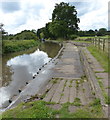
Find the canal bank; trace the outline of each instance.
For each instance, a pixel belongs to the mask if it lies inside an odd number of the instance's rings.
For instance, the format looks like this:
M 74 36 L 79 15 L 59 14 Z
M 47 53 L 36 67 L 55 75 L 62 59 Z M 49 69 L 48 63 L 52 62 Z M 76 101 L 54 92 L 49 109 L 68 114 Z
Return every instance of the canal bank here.
M 53 58 L 58 54 L 58 52 L 62 46 L 56 43 L 50 42 L 49 41 L 47 45 L 46 41 L 45 43 L 43 43 L 39 46 L 39 50 L 38 47 L 34 49 L 28 49 L 30 50 L 26 52 L 26 51 L 17 53 L 9 54 L 8 55 L 3 57 L 3 79 L 2 83 L 3 83 L 1 88 L 0 89 L 0 95 L 2 99 L 0 105 L 3 104 L 2 107 L 5 108 L 11 103 L 21 94 L 25 87 L 26 86 L 28 86 L 31 80 L 35 81 L 37 83 L 33 86 L 37 85 L 36 88 L 37 90 L 39 87 L 41 83 L 42 85 L 45 80 L 41 79 L 41 80 L 34 80 L 37 75 L 41 73 L 45 74 L 48 73 L 48 70 L 45 69 L 45 71 L 43 70 L 49 61 Z M 29 95 L 31 96 L 34 95 L 30 93 Z M 40 77 L 38 78 L 40 79 Z
M 62 118 L 60 117 L 67 118 L 71 117 L 76 118 L 101 118 L 106 117 L 104 112 L 103 111 L 102 107 L 103 107 L 100 96 L 97 99 L 97 95 L 96 93 L 97 91 L 94 92 L 92 87 L 93 86 L 91 85 L 96 83 L 94 83 L 92 80 L 88 79 L 87 74 L 85 74 L 85 69 L 84 71 L 83 67 L 87 67 L 88 69 L 88 66 L 83 66 L 81 60 L 79 53 L 80 53 L 79 49 L 70 42 L 64 44 L 64 48 L 62 49 L 61 53 L 57 59 L 52 61 L 54 64 L 50 71 L 52 72 L 51 75 L 52 78 L 48 79 L 48 81 L 38 92 L 35 96 L 30 99 L 28 99 L 22 104 L 24 104 L 24 108 L 21 108 L 23 113 L 24 110 L 25 112 L 26 103 L 27 105 L 30 100 L 30 104 L 35 104 L 31 101 L 39 101 L 37 102 L 43 101 L 41 102 L 45 101 L 46 102 L 45 105 L 50 108 L 56 110 L 57 110 L 55 114 L 51 109 L 51 115 L 50 112 L 45 113 L 50 115 L 50 116 L 49 117 L 53 116 L 56 118 Z M 33 110 L 33 114 L 36 116 L 37 116 L 37 112 L 36 115 Z M 97 90 L 98 87 L 97 84 L 96 85 L 95 85 Z M 31 106 L 32 109 L 35 106 Z M 104 106 L 106 107 L 106 103 Z M 97 82 L 99 81 L 94 81 Z M 37 108 L 36 106 L 36 108 L 35 111 Z

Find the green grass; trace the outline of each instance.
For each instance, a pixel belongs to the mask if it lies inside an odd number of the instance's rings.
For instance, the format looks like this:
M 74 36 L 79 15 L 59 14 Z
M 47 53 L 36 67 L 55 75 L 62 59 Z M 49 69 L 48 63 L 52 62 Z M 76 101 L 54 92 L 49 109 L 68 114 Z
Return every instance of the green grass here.
M 0 114 L 0 120 L 2 119 L 2 114 Z
M 81 106 L 81 103 L 80 98 L 75 98 L 74 103 L 72 103 L 76 106 Z
M 54 110 L 50 109 L 52 108 L 47 107 L 45 102 L 41 101 L 34 101 L 36 102 L 22 103 L 15 108 L 7 111 L 4 113 L 3 114 L 3 118 L 53 118 L 54 116 Z
M 86 106 L 82 106 L 78 107 L 77 105 L 78 109 L 77 108 L 75 112 L 71 112 L 70 114 L 68 107 L 72 105 L 73 107 L 74 103 L 70 104 L 72 103 L 67 103 L 63 104 L 61 109 L 58 111 L 57 110 L 57 114 L 59 114 L 60 118 L 102 118 L 103 116 L 102 108 L 100 102 L 100 100 L 98 99 L 96 99 L 90 103 L 90 104 Z M 78 102 L 81 100 L 78 98 L 76 98 L 76 101 Z
M 89 40 L 96 37 L 94 36 L 91 37 L 89 36 L 85 37 L 78 37 L 75 41 L 74 39 L 75 42 L 86 43 L 91 43 L 93 41 Z M 106 35 L 107 36 L 97 36 L 97 38 L 103 38 L 104 39 L 105 38 L 106 39 L 110 38 L 110 36 Z
M 102 118 L 104 116 L 102 108 L 100 99 L 98 98 L 94 99 L 90 104 L 89 106 L 91 113 L 96 117 L 94 118 L 99 118 L 97 117 Z
M 91 43 L 91 41 L 79 40 L 80 39 L 76 40 L 73 40 L 73 42 L 77 42 L 84 43 Z
M 89 36 L 85 37 L 78 37 L 79 39 L 83 39 L 94 38 L 96 36 Z M 97 36 L 97 38 L 110 38 L 110 36 L 108 35 L 104 36 Z
M 3 55 L 4 54 L 15 52 L 22 51 L 33 47 L 38 46 L 40 42 L 39 41 L 31 40 L 4 40 L 3 43 L 3 49 L 2 47 L 3 51 Z
M 108 72 L 108 59 L 109 61 L 110 63 L 110 60 L 108 58 L 108 55 L 102 51 L 97 49 L 97 48 L 92 45 L 86 48 L 88 48 L 88 49 L 91 53 L 99 62 L 105 70 L 105 72 Z
M 102 80 L 98 80 L 99 85 L 102 91 L 103 97 L 104 95 L 105 102 L 106 104 L 110 104 L 110 96 L 108 96 L 108 95 L 105 91 L 104 84 L 103 86 Z
M 87 36 L 83 37 L 78 37 L 78 39 L 85 39 L 94 38 L 94 36 L 90 37 L 92 36 Z
M 69 110 L 69 106 L 75 106 L 75 102 L 80 103 L 80 99 L 78 98 L 76 98 L 74 103 L 68 103 L 62 104 L 62 105 L 61 109 L 57 110 L 53 109 L 47 106 L 50 105 L 55 105 L 55 103 L 40 101 L 36 101 L 32 102 L 24 103 L 19 104 L 18 106 L 12 109 L 5 111 L 2 116 L 4 118 L 55 118 L 57 114 L 61 118 L 102 118 L 103 116 L 102 108 L 100 103 L 100 99 L 96 99 L 90 103 L 90 104 L 86 106 L 82 106 L 76 105 L 77 107 L 76 111 L 70 113 Z

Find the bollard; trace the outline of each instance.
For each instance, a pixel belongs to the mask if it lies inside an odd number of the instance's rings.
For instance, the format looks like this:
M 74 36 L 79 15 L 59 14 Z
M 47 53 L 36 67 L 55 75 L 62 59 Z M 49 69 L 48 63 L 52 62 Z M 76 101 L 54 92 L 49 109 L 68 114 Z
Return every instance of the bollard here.
M 35 79 L 35 76 L 33 76 L 33 79 Z
M 28 84 L 28 82 L 25 83 Z
M 41 70 L 41 68 L 38 69 Z
M 19 91 L 18 89 L 19 93 L 23 92 L 19 89 Z
M 36 73 L 39 74 L 39 72 Z
M 12 100 L 9 100 L 9 103 L 12 103 Z

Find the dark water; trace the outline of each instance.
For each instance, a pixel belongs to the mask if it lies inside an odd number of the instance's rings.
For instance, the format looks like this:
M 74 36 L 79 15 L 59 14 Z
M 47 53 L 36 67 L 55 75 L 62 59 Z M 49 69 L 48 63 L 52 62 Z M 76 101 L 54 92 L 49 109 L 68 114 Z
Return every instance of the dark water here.
M 2 68 L 3 79 L 2 82 L 2 87 L 0 89 L 0 99 L 2 96 L 2 99 L 0 101 L 0 105 L 10 98 L 13 95 L 17 96 L 19 94 L 18 90 L 22 88 L 26 82 L 28 82 L 33 79 L 33 75 L 35 75 L 37 71 L 38 71 L 40 67 L 46 63 L 52 58 L 56 56 L 61 47 L 60 45 L 52 42 L 45 42 L 44 44 L 43 42 L 41 46 L 39 46 L 39 49 L 37 48 L 30 49 L 26 51 L 10 54 L 7 55 L 3 57 Z

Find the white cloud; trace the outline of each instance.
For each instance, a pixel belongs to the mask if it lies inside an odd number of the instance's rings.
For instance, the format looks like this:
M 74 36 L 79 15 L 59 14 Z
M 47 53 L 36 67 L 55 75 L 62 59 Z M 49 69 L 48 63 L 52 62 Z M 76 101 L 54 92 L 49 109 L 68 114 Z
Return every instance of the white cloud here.
M 1 22 L 5 25 L 4 29 L 10 33 L 17 33 L 25 29 L 37 29 L 45 26 L 46 23 L 50 21 L 48 20 L 51 19 L 52 12 L 54 8 L 55 4 L 55 3 L 59 3 L 63 1 L 66 2 L 89 2 L 88 7 L 87 5 L 83 3 L 83 5 L 78 7 L 79 8 L 75 7 L 78 9 L 79 15 L 81 21 L 79 25 L 80 29 L 84 30 L 93 29 L 97 29 L 101 27 L 108 27 L 107 22 L 108 24 L 108 17 L 107 19 L 108 13 L 107 15 L 108 9 L 107 10 L 108 4 L 108 0 L 71 0 L 31 0 L 22 0 L 24 1 L 19 0 L 2 0 L 2 2 L 8 2 L 6 1 L 13 3 L 13 2 L 16 3 L 20 5 L 18 10 L 15 8 L 16 9 L 12 12 L 11 10 L 15 9 L 14 8 L 10 10 L 11 11 L 5 12 L 2 10 L 0 10 L 0 16 L 3 16 L 1 17 L 0 18 L 0 22 Z M 17 2 L 19 1 L 19 3 Z
M 90 0 L 90 3 L 91 5 L 87 7 L 91 7 L 91 11 L 87 12 L 82 16 L 80 17 L 81 23 L 80 21 L 79 27 L 83 29 L 84 30 L 94 29 L 98 29 L 102 27 L 108 28 L 108 0 L 102 1 L 97 0 L 97 1 L 92 0 L 91 2 Z

